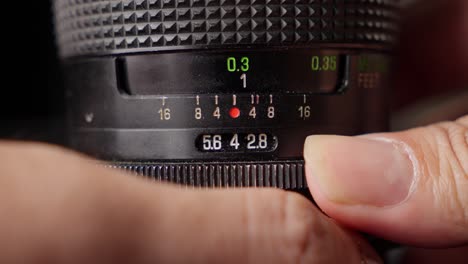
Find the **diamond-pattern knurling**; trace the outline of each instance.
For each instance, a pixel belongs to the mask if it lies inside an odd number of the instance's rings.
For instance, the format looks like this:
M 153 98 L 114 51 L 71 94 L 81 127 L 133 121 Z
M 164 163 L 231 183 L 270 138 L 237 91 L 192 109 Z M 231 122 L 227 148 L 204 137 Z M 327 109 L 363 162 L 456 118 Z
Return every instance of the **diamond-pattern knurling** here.
M 113 168 L 120 169 L 143 176 L 155 181 L 170 182 L 190 187 L 219 188 L 260 187 L 271 187 L 285 189 L 303 189 L 307 188 L 303 161 L 274 161 L 270 162 L 200 162 L 178 163 L 115 163 L 107 166 Z
M 137 48 L 153 48 L 183 46 L 193 46 L 197 47 L 214 45 L 218 46 L 238 44 L 287 45 L 306 45 L 320 42 L 392 44 L 397 30 L 397 0 L 54 0 L 54 6 L 57 36 L 62 57 L 123 52 L 129 52 Z

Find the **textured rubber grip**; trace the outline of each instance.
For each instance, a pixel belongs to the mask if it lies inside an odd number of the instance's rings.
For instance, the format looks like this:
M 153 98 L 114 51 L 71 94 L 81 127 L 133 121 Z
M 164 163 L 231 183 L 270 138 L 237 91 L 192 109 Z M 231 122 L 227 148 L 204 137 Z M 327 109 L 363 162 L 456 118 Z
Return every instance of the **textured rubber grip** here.
M 390 47 L 394 40 L 397 29 L 398 0 L 55 0 L 54 4 L 57 36 L 62 57 L 115 54 L 165 49 L 230 47 L 242 45 L 281 46 L 303 46 L 315 43 L 376 44 Z
M 272 162 L 200 162 L 178 163 L 163 163 L 159 164 L 149 163 L 115 163 L 108 166 L 110 167 L 120 169 L 131 172 L 159 181 L 175 183 L 191 187 L 222 188 L 251 187 L 272 187 L 292 190 L 303 189 L 307 188 L 304 170 L 304 161 L 274 161 Z

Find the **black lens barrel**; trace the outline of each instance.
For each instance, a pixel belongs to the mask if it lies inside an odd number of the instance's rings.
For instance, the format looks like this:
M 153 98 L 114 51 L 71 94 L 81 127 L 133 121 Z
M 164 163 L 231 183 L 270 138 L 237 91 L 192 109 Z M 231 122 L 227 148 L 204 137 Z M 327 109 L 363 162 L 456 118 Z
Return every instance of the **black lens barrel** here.
M 317 134 L 352 135 L 384 131 L 388 128 L 388 89 L 390 85 L 391 52 L 398 32 L 398 0 L 54 0 L 57 40 L 66 78 L 67 100 L 70 129 L 70 147 L 111 163 L 115 167 L 121 168 L 159 180 L 200 187 L 275 187 L 287 189 L 307 189 L 302 154 L 303 143 L 307 136 Z

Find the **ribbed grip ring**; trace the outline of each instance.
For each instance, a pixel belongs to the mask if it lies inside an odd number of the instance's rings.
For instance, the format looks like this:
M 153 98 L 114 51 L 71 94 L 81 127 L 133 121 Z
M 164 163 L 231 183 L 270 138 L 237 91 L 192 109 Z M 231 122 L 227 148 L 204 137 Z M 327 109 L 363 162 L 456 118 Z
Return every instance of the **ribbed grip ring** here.
M 190 187 L 221 188 L 252 187 L 272 187 L 291 190 L 296 189 L 303 189 L 307 188 L 304 170 L 304 161 L 274 161 L 272 162 L 201 162 L 179 163 L 163 163 L 159 164 L 149 163 L 115 163 L 108 166 L 110 167 L 120 169 L 138 174 L 157 181 L 169 182 L 184 185 Z
M 281 46 L 290 45 L 298 46 L 319 43 L 379 44 L 385 47 L 393 43 L 397 27 L 398 0 L 55 0 L 54 5 L 57 37 L 62 57 L 68 57 L 88 55 L 101 55 L 165 49 L 217 47 L 229 47 L 241 45 Z

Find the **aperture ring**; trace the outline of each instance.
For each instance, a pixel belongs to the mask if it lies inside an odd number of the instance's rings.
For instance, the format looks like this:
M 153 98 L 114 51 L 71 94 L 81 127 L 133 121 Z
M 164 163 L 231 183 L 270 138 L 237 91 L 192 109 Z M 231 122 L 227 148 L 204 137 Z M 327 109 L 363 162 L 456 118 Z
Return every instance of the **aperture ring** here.
M 120 169 L 150 178 L 156 181 L 169 182 L 191 187 L 212 188 L 262 187 L 270 187 L 293 190 L 308 188 L 307 187 L 304 170 L 304 162 L 300 160 L 294 161 L 279 161 L 257 162 L 192 162 L 170 163 L 113 163 L 108 167 Z

